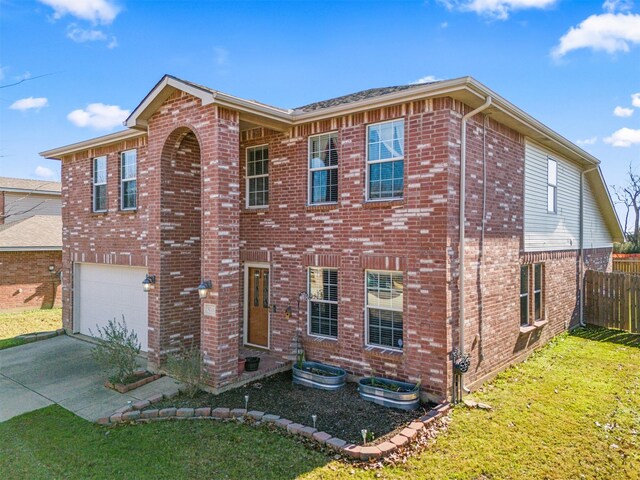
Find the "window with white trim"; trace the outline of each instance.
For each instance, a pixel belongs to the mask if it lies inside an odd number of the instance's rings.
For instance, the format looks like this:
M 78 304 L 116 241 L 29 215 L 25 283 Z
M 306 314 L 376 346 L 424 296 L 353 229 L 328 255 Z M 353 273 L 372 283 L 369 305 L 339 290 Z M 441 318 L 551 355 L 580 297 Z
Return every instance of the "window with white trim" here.
M 367 184 L 368 200 L 381 200 L 402 198 L 404 185 L 404 119 L 387 122 L 367 126 Z
M 520 272 L 520 326 L 526 327 L 535 322 L 543 321 L 545 317 L 544 314 L 544 264 L 540 263 L 521 265 Z
M 120 153 L 121 163 L 121 170 L 120 174 L 121 184 L 121 210 L 133 210 L 137 208 L 137 150 L 129 150 Z
M 247 149 L 247 163 L 246 188 L 247 194 L 246 207 L 263 207 L 269 205 L 269 166 L 268 145 L 253 147 Z
M 367 340 L 368 344 L 398 349 L 402 349 L 403 345 L 403 273 L 390 271 L 366 271 L 366 296 Z
M 338 271 L 335 269 L 323 268 L 309 268 L 308 274 L 309 318 L 309 334 L 337 338 L 338 334 Z
M 338 152 L 337 147 L 338 137 L 338 133 L 329 133 L 309 137 L 309 204 L 337 203 L 338 199 Z
M 107 156 L 101 156 L 93 159 L 93 212 L 105 212 L 107 209 L 107 185 Z
M 555 160 L 548 158 L 547 187 L 548 212 L 553 213 L 557 213 L 557 163 Z

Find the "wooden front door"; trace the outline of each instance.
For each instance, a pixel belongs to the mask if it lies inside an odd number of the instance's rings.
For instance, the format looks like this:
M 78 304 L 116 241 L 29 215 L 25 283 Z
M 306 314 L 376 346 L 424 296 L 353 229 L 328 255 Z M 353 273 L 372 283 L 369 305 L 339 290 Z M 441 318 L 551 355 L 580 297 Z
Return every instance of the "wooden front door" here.
M 269 327 L 268 323 L 269 305 L 269 269 L 250 267 L 248 273 L 248 302 L 247 343 L 268 348 Z

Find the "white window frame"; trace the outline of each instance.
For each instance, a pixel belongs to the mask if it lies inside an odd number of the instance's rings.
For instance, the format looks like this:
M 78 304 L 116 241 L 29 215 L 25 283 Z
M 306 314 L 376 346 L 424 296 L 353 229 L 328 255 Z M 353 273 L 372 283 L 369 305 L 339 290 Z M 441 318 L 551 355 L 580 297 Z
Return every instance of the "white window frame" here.
M 532 303 L 532 318 L 533 322 L 539 322 L 545 320 L 544 307 L 544 263 L 539 262 L 532 264 L 532 271 L 533 275 L 531 279 L 531 285 L 533 294 Z M 540 317 L 536 319 L 536 294 L 540 294 Z M 536 270 L 538 267 L 540 270 L 540 288 L 536 290 Z
M 339 273 L 337 268 L 329 267 L 308 267 L 307 272 L 307 293 L 308 297 L 307 308 L 307 333 L 309 336 L 327 339 L 337 340 L 339 335 L 339 310 L 340 312 L 339 303 Z M 332 304 L 336 305 L 337 311 L 337 319 L 336 317 L 337 331 L 336 336 L 329 335 L 325 335 L 318 333 L 313 333 L 311 330 L 311 306 L 312 302 L 319 303 Z M 338 290 L 335 301 L 331 300 L 317 299 L 312 298 L 310 281 L 311 279 L 311 270 L 314 269 L 322 271 L 326 270 L 332 270 L 336 271 L 337 288 Z M 324 288 L 324 281 L 323 286 Z
M 404 178 L 406 171 L 405 153 L 406 133 L 406 122 L 404 117 L 374 123 L 366 125 L 365 140 L 366 147 L 365 152 L 365 202 L 384 202 L 400 200 L 404 198 L 405 183 Z M 400 157 L 395 157 L 387 159 L 369 161 L 369 128 L 386 123 L 401 122 L 403 123 L 403 141 L 402 145 L 403 155 Z M 370 165 L 380 163 L 393 162 L 403 160 L 403 194 L 400 196 L 375 199 L 370 198 Z
M 557 213 L 558 178 L 558 162 L 550 157 L 547 157 L 547 213 Z M 552 184 L 550 174 L 551 169 L 550 167 L 552 163 L 555 165 L 555 183 Z M 552 209 L 550 209 L 549 200 L 549 195 L 550 189 L 553 189 L 553 204 Z
M 131 149 L 130 150 L 122 151 L 120 154 L 120 162 L 119 166 L 120 170 L 120 206 L 122 211 L 132 211 L 137 209 L 137 149 Z M 133 182 L 134 180 L 136 183 L 136 192 L 135 205 L 132 207 L 124 207 L 124 187 L 125 183 Z M 128 154 L 132 152 L 135 154 L 135 173 L 133 177 L 129 177 L 125 178 L 123 175 L 123 161 L 127 153 Z
M 320 171 L 338 170 L 340 162 L 340 152 L 338 146 L 338 141 L 339 131 L 332 131 L 325 133 L 309 136 L 308 140 L 307 153 L 308 183 L 308 205 L 332 205 L 338 203 L 340 182 L 338 178 L 336 201 L 324 202 L 313 202 L 312 181 L 313 173 Z M 314 138 L 325 136 L 330 136 L 335 134 L 336 142 L 336 149 L 338 156 L 338 164 L 334 166 L 312 168 L 311 165 L 312 156 L 311 143 Z
M 106 189 L 107 181 L 107 155 L 95 157 L 93 158 L 92 181 L 92 191 L 93 195 L 92 202 L 92 211 L 95 213 L 103 213 L 107 211 L 107 204 L 104 209 L 98 209 L 96 206 L 97 195 L 96 192 L 96 187 L 105 186 L 105 204 L 107 201 L 107 193 Z M 104 160 L 104 182 L 96 183 L 96 177 L 97 167 L 96 165 L 99 160 Z
M 365 317 L 365 346 L 380 349 L 395 350 L 393 351 L 403 352 L 405 340 L 404 338 L 405 326 L 405 310 L 404 305 L 405 301 L 404 297 L 405 293 L 405 282 L 406 276 L 404 271 L 371 269 L 367 269 L 364 273 L 364 295 Z M 367 273 L 383 273 L 392 275 L 397 274 L 402 275 L 403 287 L 403 304 L 400 309 L 386 308 L 375 306 L 369 306 L 368 301 Z M 403 325 L 402 330 L 402 335 L 403 347 L 391 346 L 372 343 L 371 344 L 369 332 L 369 311 L 371 307 L 380 310 L 399 312 L 402 314 L 402 321 Z
M 245 152 L 245 207 L 248 209 L 264 209 L 269 208 L 269 204 L 271 200 L 270 183 L 267 191 L 269 195 L 269 200 L 266 204 L 262 205 L 249 205 L 250 193 L 250 179 L 261 178 L 266 177 L 268 182 L 270 173 L 265 174 L 255 175 L 249 176 L 248 171 L 248 156 L 250 150 L 256 150 L 260 148 L 265 148 L 269 149 L 269 144 L 262 144 L 249 147 L 246 147 Z M 269 155 L 267 159 L 269 167 L 269 172 L 271 167 Z
M 520 265 L 519 278 L 520 289 L 519 298 L 520 300 L 519 315 L 520 328 L 531 326 L 531 269 L 531 264 Z M 526 323 L 522 323 L 521 308 L 521 302 L 523 297 L 527 297 L 526 318 Z M 526 292 L 522 294 L 522 272 L 523 268 L 527 270 Z

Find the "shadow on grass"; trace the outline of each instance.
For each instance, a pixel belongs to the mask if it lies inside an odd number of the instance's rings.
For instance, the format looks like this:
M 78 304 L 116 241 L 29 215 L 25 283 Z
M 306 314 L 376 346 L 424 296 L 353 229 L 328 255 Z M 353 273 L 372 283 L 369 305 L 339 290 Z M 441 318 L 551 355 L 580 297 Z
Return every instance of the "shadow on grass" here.
M 640 334 L 633 334 L 620 330 L 616 330 L 593 326 L 583 327 L 577 328 L 571 332 L 571 335 L 577 337 L 596 341 L 613 343 L 633 347 L 640 348 Z

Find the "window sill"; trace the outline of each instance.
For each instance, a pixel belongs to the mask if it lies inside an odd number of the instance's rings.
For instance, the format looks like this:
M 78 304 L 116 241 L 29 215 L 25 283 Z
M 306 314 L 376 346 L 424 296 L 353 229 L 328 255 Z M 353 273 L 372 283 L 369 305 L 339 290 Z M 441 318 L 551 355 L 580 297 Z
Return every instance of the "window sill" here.
M 122 209 L 118 210 L 119 213 L 124 214 L 133 214 L 137 213 L 137 208 L 135 209 Z M 107 213 L 106 211 L 105 213 Z
M 92 215 L 97 216 L 103 216 L 108 214 L 109 213 L 108 210 L 105 210 L 101 211 L 91 211 Z
M 383 208 L 396 207 L 400 207 L 405 205 L 405 198 L 398 198 L 400 199 L 378 200 L 368 200 L 363 203 L 363 207 L 370 209 Z
M 268 206 L 263 206 L 245 207 L 241 210 L 245 213 L 259 213 L 268 211 L 270 207 L 267 205 Z
M 307 210 L 320 211 L 326 211 L 338 209 L 339 205 L 337 202 L 333 202 L 335 203 L 312 204 L 307 204 L 306 207 Z
M 389 357 L 393 358 L 404 357 L 404 351 L 402 350 L 395 349 L 372 345 L 365 345 L 364 352 L 365 350 L 365 354 L 370 354 L 374 356 Z
M 541 320 L 539 321 L 535 321 L 533 325 L 537 328 L 541 328 L 548 324 L 548 320 Z
M 525 326 L 520 326 L 520 333 L 523 334 L 529 333 L 534 331 L 536 330 L 536 326 L 534 325 L 527 325 Z
M 311 341 L 319 343 L 330 342 L 328 343 L 337 344 L 338 342 L 338 338 L 336 337 L 332 337 L 317 335 L 309 333 L 308 332 L 307 336 L 309 339 Z

